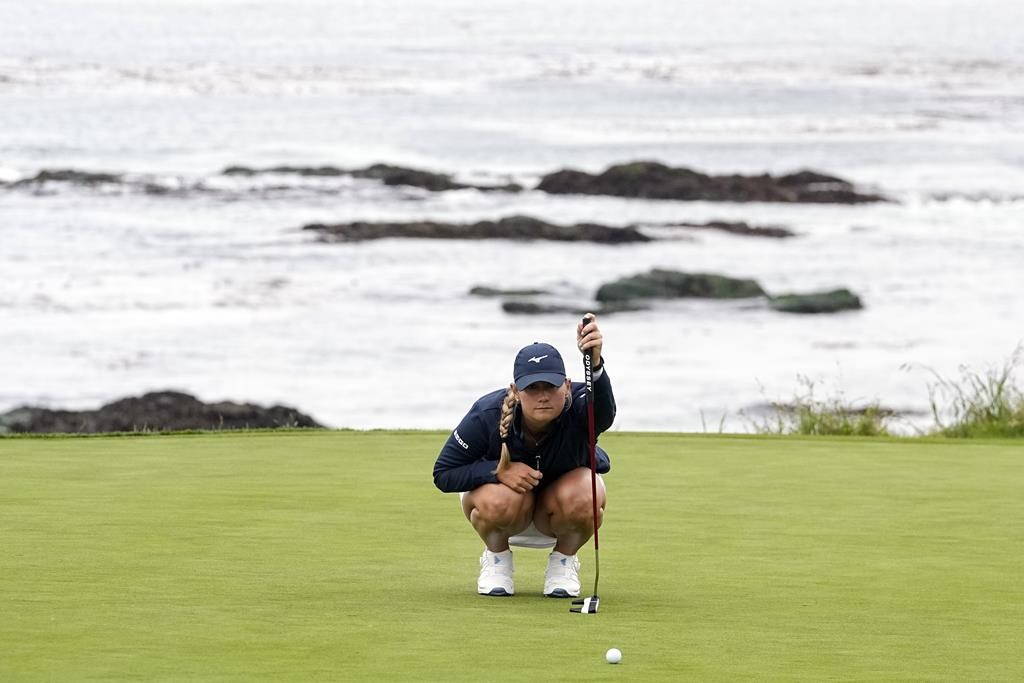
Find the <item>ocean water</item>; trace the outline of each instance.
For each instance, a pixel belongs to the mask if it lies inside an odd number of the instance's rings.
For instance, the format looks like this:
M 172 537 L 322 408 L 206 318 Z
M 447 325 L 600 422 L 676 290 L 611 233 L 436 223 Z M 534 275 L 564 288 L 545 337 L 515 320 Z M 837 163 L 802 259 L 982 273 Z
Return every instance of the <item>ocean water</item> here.
M 574 317 L 506 315 L 497 301 L 467 295 L 473 285 L 549 288 L 566 301 L 589 303 L 601 282 L 659 267 L 755 278 L 771 293 L 848 287 L 863 297 L 865 310 L 828 316 L 784 316 L 756 302 L 679 301 L 601 318 L 606 355 L 620 408 L 615 430 L 749 431 L 766 401 L 789 401 L 807 379 L 819 394 L 907 410 L 906 430 L 929 424 L 929 387 L 937 378 L 1003 364 L 1024 336 L 1024 42 L 1018 40 L 1024 6 L 1014 0 L 748 2 L 470 1 L 315 2 L 151 0 L 140 2 L 0 2 L 0 384 L 0 412 L 23 403 L 79 409 L 150 390 L 174 388 L 210 399 L 291 404 L 334 427 L 450 428 L 478 396 L 508 382 L 515 350 L 537 339 L 560 346 L 574 375 L 583 375 L 574 347 Z M 894 199 L 881 205 L 845 206 L 677 202 L 461 191 L 434 193 L 345 178 L 221 175 L 226 166 L 399 164 L 443 172 L 469 182 L 534 184 L 544 174 L 567 166 L 592 171 L 639 158 L 717 173 L 779 173 L 813 167 Z M 500 241 L 383 240 L 354 244 L 321 244 L 302 225 L 360 220 L 487 220 L 523 213 L 555 222 L 619 225 L 728 220 L 789 227 L 799 236 L 778 241 L 681 229 L 652 244 L 614 246 Z M 123 174 L 121 183 L 15 185 L 45 169 Z

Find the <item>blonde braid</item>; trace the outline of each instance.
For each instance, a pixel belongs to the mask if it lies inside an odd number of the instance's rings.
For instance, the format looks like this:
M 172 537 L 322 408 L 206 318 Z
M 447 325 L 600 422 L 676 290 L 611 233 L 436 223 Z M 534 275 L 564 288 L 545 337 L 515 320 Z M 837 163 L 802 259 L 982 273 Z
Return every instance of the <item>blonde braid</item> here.
M 508 443 L 508 437 L 514 416 L 514 409 L 518 402 L 512 385 L 510 385 L 503 402 L 501 416 L 498 429 L 501 440 L 501 452 L 499 462 L 495 472 L 508 468 L 511 464 Z

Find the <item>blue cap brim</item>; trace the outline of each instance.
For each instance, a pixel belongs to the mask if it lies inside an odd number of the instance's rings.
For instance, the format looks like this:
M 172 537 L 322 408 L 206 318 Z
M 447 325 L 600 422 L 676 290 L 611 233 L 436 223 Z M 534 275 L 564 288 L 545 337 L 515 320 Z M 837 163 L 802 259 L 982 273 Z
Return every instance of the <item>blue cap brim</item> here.
M 561 386 L 565 381 L 565 375 L 554 373 L 538 373 L 534 374 L 530 374 L 516 380 L 515 383 L 517 389 L 522 390 L 534 383 L 539 382 L 545 382 L 554 386 Z

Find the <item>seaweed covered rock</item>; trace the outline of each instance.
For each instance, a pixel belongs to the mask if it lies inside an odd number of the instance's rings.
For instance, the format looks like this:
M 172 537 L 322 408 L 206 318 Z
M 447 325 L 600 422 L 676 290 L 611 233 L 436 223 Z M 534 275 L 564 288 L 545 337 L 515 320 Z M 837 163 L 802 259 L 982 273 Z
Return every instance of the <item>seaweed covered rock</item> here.
M 649 272 L 626 277 L 603 285 L 597 290 L 596 299 L 601 302 L 625 301 L 635 299 L 666 298 L 700 298 L 727 299 L 748 298 L 765 296 L 765 292 L 756 281 L 748 279 L 739 279 L 715 274 L 701 273 L 690 273 L 661 269 L 654 269 Z
M 569 242 L 592 242 L 614 244 L 651 241 L 653 239 L 633 227 L 614 227 L 595 224 L 557 225 L 528 216 L 511 216 L 495 221 L 482 221 L 466 224 L 423 221 L 400 223 L 376 222 L 359 222 L 329 225 L 319 224 L 306 225 L 303 229 L 318 232 L 324 241 L 335 242 L 346 242 L 388 238 L 469 239 L 547 240 Z
M 332 166 L 289 166 L 285 165 L 263 168 L 254 168 L 245 166 L 233 165 L 222 170 L 222 175 L 248 177 L 265 174 L 294 175 L 305 177 L 338 177 L 351 175 L 352 171 Z
M 323 427 L 309 416 L 289 407 L 278 405 L 267 407 L 246 403 L 223 402 L 207 404 L 188 394 L 178 392 L 167 391 L 148 393 L 140 397 L 125 398 L 105 405 L 97 410 L 74 411 L 58 410 L 27 406 L 18 408 L 0 416 L 0 432 L 29 433 L 85 433 L 191 430 L 218 430 L 293 427 Z
M 593 306 L 577 305 L 530 300 L 513 299 L 501 302 L 503 311 L 510 314 L 524 315 L 569 314 L 579 316 L 591 312 L 601 316 L 605 316 L 616 313 L 648 310 L 649 306 L 628 301 L 602 303 L 595 311 Z
M 843 288 L 834 290 L 802 294 L 792 293 L 771 297 L 770 302 L 771 307 L 776 310 L 789 313 L 810 314 L 832 313 L 848 310 L 857 310 L 862 309 L 863 305 L 859 297 L 848 289 Z
M 89 172 L 70 169 L 44 169 L 31 178 L 27 178 L 10 183 L 10 187 L 17 187 L 39 185 L 46 183 L 55 182 L 67 183 L 72 185 L 93 186 L 108 184 L 114 184 L 122 182 L 122 176 L 118 174 L 99 172 Z
M 713 176 L 686 168 L 674 168 L 655 161 L 637 161 L 613 166 L 596 175 L 572 169 L 564 169 L 543 177 L 536 189 L 552 194 L 608 195 L 621 197 L 694 201 L 741 202 L 839 203 L 852 204 L 885 201 L 882 196 L 857 192 L 850 182 L 813 171 L 803 171 L 778 177 L 767 174 L 746 176 L 736 174 Z
M 435 192 L 467 188 L 467 185 L 453 181 L 449 175 L 427 171 L 383 164 L 376 164 L 363 169 L 359 169 L 352 172 L 353 177 L 379 180 L 385 184 L 391 186 L 402 185 L 422 188 Z
M 717 220 L 703 223 L 687 223 L 669 224 L 668 227 L 680 227 L 724 232 L 736 235 L 755 237 L 761 237 L 781 239 L 796 236 L 794 232 L 786 228 L 777 226 L 756 226 L 743 222 L 734 222 Z
M 518 300 L 502 301 L 502 310 L 508 314 L 529 315 L 554 314 L 576 314 L 578 309 L 570 305 L 554 303 L 546 303 L 534 301 Z
M 468 293 L 473 296 L 487 297 L 522 296 L 536 296 L 550 294 L 545 290 L 524 288 L 526 289 L 503 289 L 480 285 L 472 287 Z
M 335 177 L 348 176 L 359 178 L 377 180 L 388 186 L 405 186 L 421 188 L 433 192 L 467 189 L 474 189 L 485 191 L 519 192 L 523 189 L 520 185 L 512 183 L 501 185 L 477 185 L 455 182 L 449 174 L 440 173 L 386 164 L 374 164 L 368 167 L 357 169 L 347 169 L 331 166 L 302 167 L 298 166 L 279 166 L 264 168 L 254 168 L 243 166 L 231 166 L 223 170 L 222 174 L 232 176 L 253 176 L 263 174 L 281 174 L 311 177 Z

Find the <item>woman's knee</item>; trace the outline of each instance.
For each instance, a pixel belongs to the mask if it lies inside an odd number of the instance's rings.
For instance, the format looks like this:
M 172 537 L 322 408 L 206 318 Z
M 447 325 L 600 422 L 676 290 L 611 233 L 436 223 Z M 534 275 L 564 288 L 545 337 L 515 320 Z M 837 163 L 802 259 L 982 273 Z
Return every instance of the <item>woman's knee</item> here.
M 496 525 L 506 525 L 515 523 L 531 516 L 533 508 L 533 493 L 520 494 L 503 485 L 488 484 L 480 487 L 472 492 L 469 508 L 466 515 L 473 514 L 477 520 Z
M 541 504 L 548 512 L 562 519 L 590 523 L 593 519 L 592 484 L 590 470 L 586 468 L 578 468 L 562 476 L 548 488 Z M 603 481 L 598 477 L 597 486 L 598 505 L 602 513 L 606 504 L 606 495 Z

